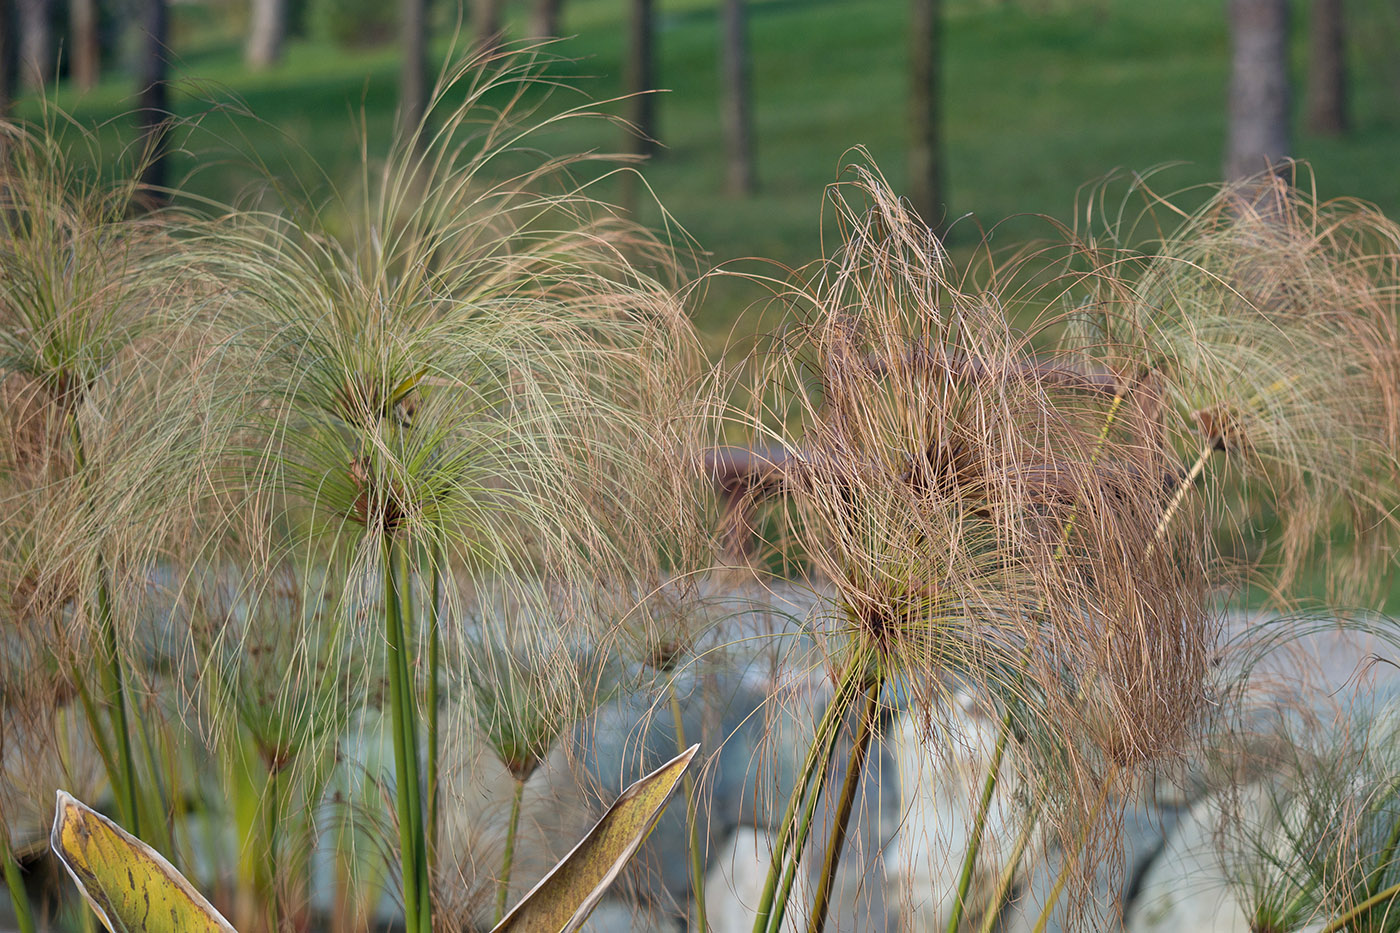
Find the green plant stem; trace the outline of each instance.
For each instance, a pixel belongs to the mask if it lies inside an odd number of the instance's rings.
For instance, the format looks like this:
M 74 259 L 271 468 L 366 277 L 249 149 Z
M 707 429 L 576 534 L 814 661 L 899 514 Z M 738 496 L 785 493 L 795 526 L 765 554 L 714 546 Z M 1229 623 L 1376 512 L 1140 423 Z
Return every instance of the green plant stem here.
M 769 931 L 775 933 L 781 929 L 787 904 L 801 866 L 812 827 L 816 808 L 825 790 L 825 783 L 840 735 L 842 725 L 859 688 L 856 678 L 842 681 L 846 689 L 842 692 L 826 734 L 817 769 L 807 781 L 811 786 L 789 849 L 788 861 L 778 888 Z M 859 660 L 853 662 L 852 671 L 858 678 L 864 669 L 864 653 L 858 655 Z
M 840 723 L 845 715 L 838 717 L 825 738 L 811 787 L 805 801 L 796 830 L 790 841 L 787 859 L 774 901 L 771 920 L 766 933 L 776 933 L 781 929 L 787 905 L 801 866 L 817 806 L 825 790 L 826 775 L 829 771 L 840 732 Z M 848 710 L 848 703 L 843 700 L 840 707 L 843 714 Z
M 1288 918 L 1298 916 L 1303 907 L 1315 896 L 1315 885 L 1310 883 L 1301 886 L 1300 889 L 1284 907 L 1279 917 L 1285 922 L 1288 922 Z
M 99 553 L 96 558 L 96 597 L 98 616 L 98 636 L 103 686 L 111 727 L 116 739 L 119 769 L 116 774 L 109 771 L 123 824 L 134 835 L 140 837 L 142 833 L 138 804 L 134 759 L 128 726 L 126 692 L 113 611 L 113 603 L 105 560 Z M 67 416 L 73 448 L 74 465 L 82 480 L 89 512 L 93 510 L 85 447 L 80 425 L 74 411 L 70 409 Z
M 35 933 L 35 925 L 31 906 L 20 867 L 11 850 L 6 845 L 3 857 L 4 861 L 3 869 L 5 881 L 16 917 L 19 933 Z
M 265 829 L 268 861 L 267 866 L 269 889 L 267 895 L 270 924 L 269 929 L 275 933 L 280 930 L 281 918 L 278 864 L 279 859 L 278 812 L 280 808 L 279 799 L 279 769 L 273 765 L 269 767 L 266 791 L 265 814 Z
M 1026 821 L 1019 833 L 1012 852 L 1001 872 L 979 929 L 979 933 L 992 933 L 1020 867 L 1021 862 L 1035 828 L 1039 814 L 1039 802 L 1028 812 Z
M 405 608 L 412 608 L 407 589 L 407 547 L 387 533 L 384 540 L 384 599 L 391 720 L 394 737 L 396 790 L 396 808 L 399 825 L 405 919 L 408 933 L 431 933 L 431 904 L 427 864 L 425 831 L 418 768 L 419 747 L 417 737 L 412 671 L 409 661 Z
M 683 788 L 686 800 L 687 812 L 688 842 L 693 893 L 696 909 L 696 917 L 699 933 L 706 933 L 709 929 L 706 913 L 704 888 L 706 859 L 700 844 L 698 801 L 696 795 L 694 780 L 688 768 L 683 777 Z M 675 730 L 677 753 L 684 753 L 689 746 L 686 739 L 681 708 L 673 677 L 668 686 L 669 699 Z
M 96 747 L 107 774 L 112 775 L 117 773 L 115 761 L 107 741 L 106 730 L 101 727 L 100 715 L 84 680 L 75 665 L 70 668 L 72 681 L 76 688 L 82 708 Z
M 1370 887 L 1378 883 L 1385 870 L 1390 864 L 1395 855 L 1397 847 L 1400 843 L 1400 819 L 1398 819 L 1393 826 L 1388 839 L 1375 866 L 1367 880 L 1367 886 Z
M 1104 782 L 1100 796 L 1090 813 L 1081 831 L 1075 850 L 1064 852 L 1064 862 L 1031 933 L 1043 933 L 1072 871 L 1076 869 L 1093 825 L 1097 820 L 1107 800 L 1111 788 L 1117 775 L 1112 773 Z
M 862 712 L 834 817 L 834 824 L 825 855 L 817 888 L 809 917 L 808 933 L 821 933 L 826 923 L 831 894 L 845 841 L 854 800 L 863 775 L 865 762 L 873 732 L 883 680 L 877 676 L 867 687 L 867 702 Z
M 431 554 L 431 583 L 430 596 L 426 694 L 427 732 L 427 833 L 427 851 L 430 867 L 436 865 L 438 834 L 438 811 L 440 760 L 439 703 L 439 686 L 441 662 L 441 619 L 443 588 L 443 550 L 440 543 L 434 543 Z
M 1103 447 L 1112 428 L 1126 396 L 1125 390 L 1121 387 L 1115 394 L 1105 415 L 1105 419 L 1091 452 L 1090 467 L 1096 466 Z M 1061 560 L 1065 553 L 1069 538 L 1077 521 L 1079 504 L 1075 502 L 1062 530 L 1061 540 L 1054 555 L 1056 561 Z
M 129 719 L 133 725 L 133 744 L 139 747 L 150 776 L 149 785 L 144 796 L 140 793 L 143 788 L 138 785 L 136 796 L 140 810 L 147 815 L 143 825 L 145 833 L 143 840 L 159 849 L 174 851 L 176 801 L 165 790 L 172 783 L 178 787 L 178 777 L 167 771 L 160 760 L 143 716 L 133 714 Z
M 808 799 L 808 789 L 814 780 L 819 781 L 828 764 L 838 727 L 845 711 L 846 695 L 859 676 L 864 662 L 864 653 L 858 653 L 842 677 L 831 700 L 817 726 L 797 783 L 794 788 L 779 824 L 779 834 L 772 855 L 763 891 L 756 912 L 753 933 L 766 933 L 771 926 L 780 925 L 792 877 L 787 877 L 780 905 L 775 909 L 786 854 L 796 836 L 802 840 L 797 842 L 798 852 L 805 841 L 806 832 L 819 788 L 811 796 L 810 806 L 804 808 L 801 827 L 798 822 L 799 810 Z
M 117 744 L 121 772 L 120 790 L 132 834 L 140 837 L 142 830 L 138 802 L 133 749 L 128 725 L 125 683 L 104 562 L 98 558 L 98 575 L 99 636 L 101 641 L 104 664 L 103 679 L 110 706 L 110 716 Z
M 1190 489 L 1202 472 L 1211 455 L 1216 449 L 1214 443 L 1208 439 L 1186 476 L 1180 482 L 1169 501 L 1155 530 L 1153 539 L 1147 550 L 1148 558 L 1153 554 L 1157 545 L 1164 536 L 1167 529 Z
M 493 926 L 499 924 L 504 916 L 507 903 L 521 811 L 525 781 L 515 777 L 512 803 L 508 826 L 500 881 L 498 885 Z
M 1375 907 L 1400 897 L 1400 884 L 1396 884 L 1379 892 L 1363 901 L 1324 927 L 1319 933 L 1337 933 Z
M 999 780 L 999 773 L 1011 731 L 1011 712 L 1009 707 L 1003 717 L 974 818 L 973 829 L 963 861 L 958 884 L 947 928 L 948 933 L 956 933 L 963 917 L 977 858 L 984 836 L 991 805 Z
M 432 933 L 431 875 L 427 849 L 427 828 L 423 792 L 419 719 L 414 660 L 409 653 L 416 640 L 412 636 L 415 614 L 413 602 L 409 564 L 410 551 L 406 544 L 398 548 L 395 575 L 398 587 L 400 632 L 403 651 L 400 656 L 404 666 L 402 682 L 409 741 L 405 748 L 410 752 L 408 759 L 411 769 L 411 779 L 408 786 L 411 810 L 416 819 L 415 829 L 420 933 Z

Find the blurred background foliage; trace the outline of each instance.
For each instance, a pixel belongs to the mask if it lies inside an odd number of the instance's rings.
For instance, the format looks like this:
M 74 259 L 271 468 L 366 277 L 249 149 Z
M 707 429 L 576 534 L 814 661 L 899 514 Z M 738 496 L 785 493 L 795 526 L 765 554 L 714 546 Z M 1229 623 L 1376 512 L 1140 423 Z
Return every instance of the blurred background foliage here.
M 1070 223 L 1086 186 L 1112 172 L 1141 173 L 1159 169 L 1152 186 L 1166 193 L 1218 180 L 1225 135 L 1231 46 L 1225 5 L 1215 0 L 944 0 L 941 12 L 942 136 L 949 244 L 955 255 L 973 252 L 991 226 L 993 249 L 1020 244 L 1049 230 L 1040 214 Z M 726 193 L 719 64 L 722 4 L 716 0 L 654 0 L 656 152 L 641 171 L 656 200 L 632 196 L 641 220 L 654 226 L 667 222 L 657 202 L 696 243 L 695 269 L 751 256 L 798 266 L 822 256 L 818 219 L 823 187 L 836 179 L 846 150 L 863 145 L 899 190 L 908 190 L 910 4 L 893 0 L 749 0 L 746 9 L 757 190 L 744 197 Z M 174 111 L 200 121 L 177 137 L 170 181 L 192 194 L 227 202 L 255 197 L 267 173 L 305 185 L 342 184 L 358 170 L 362 130 L 372 146 L 387 150 L 399 101 L 400 47 L 397 5 L 351 0 L 287 0 L 285 42 L 268 65 L 249 64 L 250 4 L 241 0 L 188 0 L 171 5 L 168 44 Z M 1386 0 L 1352 0 L 1346 6 L 1349 121 L 1344 133 L 1315 133 L 1299 118 L 1291 154 L 1313 165 L 1319 197 L 1356 196 L 1394 216 L 1400 209 L 1400 182 L 1392 157 L 1400 146 L 1400 9 Z M 47 99 L 84 123 L 106 121 L 111 135 L 133 139 L 138 43 L 134 0 L 100 0 L 101 79 L 81 91 L 67 63 L 70 8 L 61 0 L 8 0 L 19 5 L 48 2 L 53 25 Z M 602 110 L 624 116 L 630 4 L 624 0 L 568 0 L 559 6 L 549 73 L 568 85 L 545 106 L 562 108 L 590 95 Z M 508 0 L 494 13 L 480 0 L 469 11 L 441 1 L 429 6 L 429 69 L 476 41 L 481 20 L 498 12 L 505 42 L 528 41 L 540 30 L 538 0 Z M 694 303 L 695 322 L 716 351 L 728 336 L 763 330 L 763 314 L 743 312 L 758 295 L 735 280 L 718 279 Z M 624 151 L 631 145 L 620 126 L 574 120 L 557 133 L 557 152 Z M 1312 3 L 1293 3 L 1291 44 L 1293 81 L 1300 90 L 1309 69 Z M 41 120 L 45 105 L 32 86 L 18 95 L 15 116 Z M 622 178 L 613 175 L 594 192 L 606 199 L 626 199 Z M 1297 92 L 1292 106 L 1302 117 L 1305 94 Z

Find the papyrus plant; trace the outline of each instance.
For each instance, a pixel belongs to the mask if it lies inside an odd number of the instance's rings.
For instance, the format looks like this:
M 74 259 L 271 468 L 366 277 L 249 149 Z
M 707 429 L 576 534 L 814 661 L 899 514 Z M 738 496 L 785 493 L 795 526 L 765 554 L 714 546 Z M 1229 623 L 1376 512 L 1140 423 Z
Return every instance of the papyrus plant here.
M 141 193 L 135 182 L 106 183 L 76 168 L 74 150 L 94 143 L 80 130 L 28 132 L 0 123 L 4 158 L 0 165 L 0 390 L 6 399 L 0 453 L 0 551 L 6 650 L 28 642 L 32 663 L 76 697 L 107 770 L 116 810 L 130 824 L 158 834 L 166 824 L 158 783 L 140 777 L 140 762 L 155 743 L 142 740 L 133 698 L 151 638 L 134 632 L 135 609 L 147 595 L 147 571 L 167 548 L 184 509 L 189 465 L 187 419 L 169 419 L 168 374 L 183 365 L 179 353 L 189 346 L 185 312 L 194 299 L 188 281 L 172 274 L 180 250 L 170 232 L 172 214 L 133 214 Z
M 643 546 L 672 515 L 655 479 L 674 458 L 673 417 L 683 403 L 692 335 L 666 287 L 639 271 L 632 258 L 664 261 L 665 251 L 589 197 L 568 175 L 573 159 L 548 159 L 529 149 L 529 138 L 556 120 L 533 110 L 537 64 L 527 56 L 460 66 L 446 78 L 420 138 L 397 140 L 383 166 L 366 164 L 360 186 L 323 208 L 279 215 L 235 214 L 210 227 L 197 244 L 207 276 L 228 290 L 216 324 L 223 334 L 219 392 L 211 394 L 210 421 L 238 425 L 221 435 L 239 440 L 217 456 L 242 501 L 278 508 L 307 548 L 319 549 L 328 566 L 346 567 L 350 642 L 382 639 L 395 757 L 395 803 L 408 930 L 426 933 L 432 922 L 430 831 L 438 750 L 436 699 L 441 620 L 452 617 L 437 598 L 459 588 L 432 585 L 433 575 L 449 572 L 484 583 L 561 567 L 561 576 L 629 576 L 655 549 Z M 528 166 L 503 180 L 499 170 Z
M 1103 228 L 1077 232 L 1049 296 L 1069 311 L 1050 341 L 1074 372 L 1111 375 L 1116 392 L 1135 414 L 1142 461 L 1167 478 L 1153 539 L 1166 541 L 1176 532 L 1196 537 L 1190 554 L 1224 602 L 1245 582 L 1260 584 L 1276 604 L 1293 604 L 1299 570 L 1319 565 L 1333 595 L 1374 597 L 1396 528 L 1393 516 L 1396 426 L 1395 259 L 1400 230 L 1374 210 L 1353 202 L 1323 202 L 1273 175 L 1218 192 L 1193 214 L 1143 187 L 1144 212 L 1103 212 Z M 999 760 L 994 760 L 988 778 L 994 782 Z
M 960 284 L 938 241 L 874 173 L 856 167 L 854 182 L 831 189 L 841 248 L 785 297 L 795 309 L 791 323 L 770 341 L 756 365 L 763 378 L 747 420 L 760 440 L 792 455 L 784 489 L 794 502 L 791 536 L 834 590 L 831 610 L 814 633 L 826 647 L 837 686 L 779 830 L 777 850 L 755 929 L 775 929 L 780 923 L 843 722 L 854 717 L 855 737 L 808 929 L 821 930 L 849 815 L 885 688 L 896 685 L 922 717 L 938 717 L 959 686 L 995 704 L 1005 720 L 1002 739 L 1046 762 L 1044 796 L 1056 799 L 1063 821 L 1103 804 L 1095 790 L 1180 742 L 1202 697 L 1201 678 L 1210 628 L 1196 564 L 1181 558 L 1182 536 L 1155 532 L 1167 492 L 1160 461 L 1141 439 L 1141 420 L 1113 372 L 1085 374 L 1034 351 L 1042 320 L 1029 336 L 1014 329 L 999 292 Z
M 1154 396 L 1155 443 L 1184 473 L 1162 520 L 1171 521 L 1182 508 L 1207 513 L 1223 555 L 1253 576 L 1281 604 L 1291 603 L 1300 569 L 1319 567 L 1330 594 L 1349 602 L 1375 598 L 1393 539 L 1400 391 L 1395 375 L 1400 356 L 1396 322 L 1400 228 L 1371 207 L 1352 201 L 1319 202 L 1300 173 L 1295 186 L 1274 174 L 1221 190 L 1190 215 L 1150 191 L 1143 196 L 1152 223 L 1118 221 L 1106 231 L 1080 231 L 1079 240 L 1090 271 L 1074 284 L 1079 303 L 1064 334 L 1067 353 L 1130 373 Z M 1232 568 L 1216 563 L 1216 576 Z

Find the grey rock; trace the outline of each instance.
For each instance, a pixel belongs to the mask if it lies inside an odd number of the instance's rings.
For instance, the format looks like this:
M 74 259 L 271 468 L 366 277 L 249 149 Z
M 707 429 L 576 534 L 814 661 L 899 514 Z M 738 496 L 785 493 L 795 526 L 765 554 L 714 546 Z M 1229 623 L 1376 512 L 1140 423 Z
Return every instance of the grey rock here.
M 1250 933 L 1250 924 L 1233 886 L 1217 843 L 1223 804 L 1219 798 L 1212 796 L 1197 802 L 1174 829 L 1161 853 L 1146 869 L 1139 893 L 1127 910 L 1124 926 L 1132 933 L 1164 933 L 1187 930 L 1209 933 Z
M 1149 800 L 1144 803 L 1108 804 L 1105 809 L 1114 819 L 1114 826 L 1104 828 L 1112 841 L 1113 853 L 1096 863 L 1088 880 L 1089 887 L 1077 901 L 1063 893 L 1051 907 L 1045 929 L 1049 933 L 1081 929 L 1105 931 L 1122 929 L 1122 918 L 1127 905 L 1133 901 L 1150 867 L 1156 863 L 1167 838 L 1181 818 L 1182 810 Z M 1030 933 L 1044 912 L 1054 886 L 1064 866 L 1064 849 L 1052 844 L 1042 857 L 1027 861 L 1027 875 L 1016 900 L 1007 911 L 1002 928 L 1007 933 Z
M 926 733 L 912 715 L 902 716 L 894 729 L 893 744 L 901 790 L 900 824 L 895 842 L 886 853 L 885 864 L 892 894 L 899 906 L 901 931 L 945 931 L 952 916 L 958 883 L 983 785 L 996 742 L 999 724 L 979 712 L 970 698 L 963 696 L 931 724 L 932 734 Z M 1004 759 L 967 898 L 964 926 L 975 929 L 1019 834 L 1020 812 L 1017 800 L 1024 779 L 1010 754 Z
M 739 827 L 716 851 L 705 880 L 706 919 L 714 933 L 735 933 L 752 930 L 768 871 L 772 863 L 771 854 L 775 840 L 767 830 L 750 827 Z M 811 888 L 804 873 L 796 880 L 791 900 L 795 904 L 805 905 L 811 902 Z M 799 910 L 792 910 L 786 915 L 782 929 L 784 933 L 796 933 L 805 928 Z

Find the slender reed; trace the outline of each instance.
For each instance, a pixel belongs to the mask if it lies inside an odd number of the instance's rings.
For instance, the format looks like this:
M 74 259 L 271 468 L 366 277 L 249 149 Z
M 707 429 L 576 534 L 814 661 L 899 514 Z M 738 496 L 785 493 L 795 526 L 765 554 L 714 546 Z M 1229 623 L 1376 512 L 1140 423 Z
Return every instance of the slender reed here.
M 840 723 L 847 709 L 847 693 L 853 689 L 862 670 L 858 653 L 856 658 L 848 665 L 816 727 L 807 755 L 779 823 L 779 831 L 770 860 L 770 866 L 755 914 L 754 933 L 766 933 L 771 929 L 780 929 L 787 899 L 796 875 L 796 865 L 784 862 L 796 862 L 805 843 L 820 790 L 821 777 L 829 766 Z
M 1184 476 L 1176 487 L 1164 510 L 1155 530 L 1153 543 L 1148 552 L 1149 556 L 1159 540 L 1164 537 L 1169 527 L 1189 492 L 1203 471 L 1210 457 L 1219 447 L 1212 441 L 1208 441 L 1203 447 Z
M 521 811 L 521 807 L 526 781 L 514 777 L 512 799 L 508 818 L 507 831 L 495 902 L 495 913 L 492 924 L 499 924 L 505 913 L 507 905 Z
M 467 623 L 460 662 L 454 665 L 465 676 L 464 695 L 470 703 L 474 730 L 511 776 L 511 796 L 499 869 L 493 877 L 495 922 L 505 915 L 515 868 L 525 786 L 557 745 L 614 690 L 615 672 L 607 652 L 580 640 L 592 627 L 592 595 L 523 585 L 517 581 L 502 581 L 499 587 L 479 590 Z
M 883 688 L 882 680 L 878 677 L 865 688 L 867 702 L 860 715 L 845 778 L 840 791 L 834 815 L 833 831 L 829 840 L 821 870 L 820 882 L 814 896 L 808 923 L 808 933 L 820 933 L 825 927 L 831 894 L 845 841 L 850 816 L 864 773 L 864 767 L 870 743 L 876 727 L 876 718 L 880 695 Z
M 280 864 L 281 855 L 280 822 L 283 818 L 280 791 L 280 769 L 274 768 L 269 770 L 264 792 L 264 838 L 268 863 L 272 868 L 266 907 L 269 919 L 269 929 L 275 933 L 280 930 L 284 913 L 283 904 L 285 896 L 276 867 Z
M 981 846 L 993 798 L 996 791 L 1002 762 L 1010 737 L 1012 723 L 1009 711 L 1003 716 L 973 819 L 973 827 L 964 856 L 947 929 L 949 933 L 956 933 L 961 923 L 970 889 L 977 856 Z M 988 910 L 992 916 L 999 912 L 1000 905 L 994 897 Z
M 1039 817 L 1039 804 L 1032 807 L 1022 826 L 1010 855 L 1004 864 L 990 898 L 978 933 L 993 933 L 1020 869 L 1021 862 L 1034 834 Z
M 21 868 L 7 844 L 3 856 L 3 869 L 4 879 L 9 892 L 11 903 L 14 910 L 19 933 L 35 933 L 36 929 L 33 913 Z
M 686 803 L 688 838 L 688 850 L 691 874 L 692 894 L 696 907 L 696 920 L 700 933 L 708 933 L 709 928 L 705 904 L 705 854 L 701 843 L 699 822 L 701 818 L 695 782 L 688 770 L 683 777 L 683 787 Z M 675 730 L 677 753 L 683 753 L 689 746 L 686 738 L 681 708 L 673 677 L 667 684 L 667 692 Z
M 417 736 L 413 668 L 409 655 L 409 637 L 405 619 L 413 617 L 408 577 L 408 550 L 404 543 L 387 534 L 383 543 L 384 615 L 387 652 L 386 661 L 393 741 L 402 879 L 406 925 L 410 933 L 431 933 L 431 898 L 427 854 L 426 828 L 422 808 L 422 786 L 418 771 L 421 751 Z
M 444 551 L 440 544 L 434 544 L 430 554 L 431 581 L 429 589 L 427 667 L 426 674 L 427 755 L 426 778 L 427 810 L 426 819 L 428 831 L 427 847 L 429 870 L 436 870 L 439 816 L 441 744 L 440 735 L 440 690 L 442 658 L 441 632 L 446 568 L 442 566 Z
M 1342 914 L 1323 927 L 1320 933 L 1339 933 L 1377 907 L 1383 904 L 1388 904 L 1400 899 L 1400 882 L 1372 895 L 1351 909 Z

